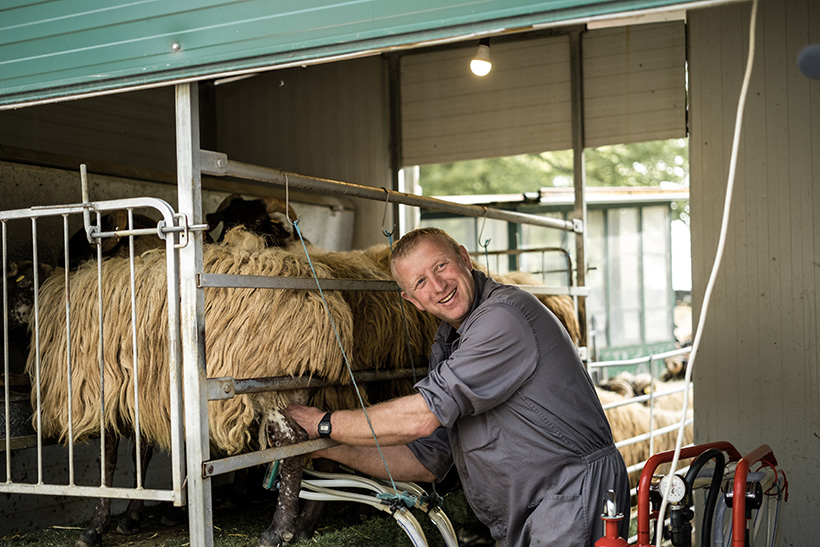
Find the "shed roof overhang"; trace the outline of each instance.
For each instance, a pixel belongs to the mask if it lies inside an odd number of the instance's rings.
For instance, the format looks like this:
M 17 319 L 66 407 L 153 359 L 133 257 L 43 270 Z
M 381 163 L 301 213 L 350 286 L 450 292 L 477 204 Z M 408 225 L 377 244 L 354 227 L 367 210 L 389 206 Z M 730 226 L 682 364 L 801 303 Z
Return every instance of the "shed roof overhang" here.
M 114 3 L 103 0 L 56 0 L 32 3 L 24 0 L 12 0 L 0 9 L 0 109 L 204 79 L 221 78 L 273 69 L 354 57 L 432 44 L 559 25 L 699 7 L 727 2 L 723 0 L 416 0 L 321 0 L 309 3 L 293 1 L 271 3 L 267 0 L 120 0 Z

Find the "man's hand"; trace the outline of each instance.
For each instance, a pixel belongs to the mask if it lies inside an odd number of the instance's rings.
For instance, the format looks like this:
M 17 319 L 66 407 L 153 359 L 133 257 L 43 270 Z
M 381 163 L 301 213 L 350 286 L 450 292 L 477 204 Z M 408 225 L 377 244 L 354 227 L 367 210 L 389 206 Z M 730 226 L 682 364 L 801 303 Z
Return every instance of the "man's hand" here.
M 297 404 L 291 404 L 285 409 L 291 416 L 308 434 L 310 439 L 315 439 L 319 437 L 318 430 L 318 424 L 326 412 L 317 408 L 305 406 Z

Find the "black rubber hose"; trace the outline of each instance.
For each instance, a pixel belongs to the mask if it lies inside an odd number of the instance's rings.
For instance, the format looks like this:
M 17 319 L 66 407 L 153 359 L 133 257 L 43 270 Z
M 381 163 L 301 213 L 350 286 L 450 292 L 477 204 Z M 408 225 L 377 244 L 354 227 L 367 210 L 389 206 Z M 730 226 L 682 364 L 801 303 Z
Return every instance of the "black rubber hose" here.
M 708 462 L 713 459 L 715 460 L 715 469 L 710 486 L 704 513 L 703 524 L 701 536 L 701 547 L 708 547 L 710 544 L 713 515 L 717 500 L 720 493 L 720 487 L 724 473 L 725 459 L 723 452 L 715 448 L 711 448 L 698 455 L 690 466 L 685 478 L 687 484 L 692 488 L 695 479 L 703 466 Z

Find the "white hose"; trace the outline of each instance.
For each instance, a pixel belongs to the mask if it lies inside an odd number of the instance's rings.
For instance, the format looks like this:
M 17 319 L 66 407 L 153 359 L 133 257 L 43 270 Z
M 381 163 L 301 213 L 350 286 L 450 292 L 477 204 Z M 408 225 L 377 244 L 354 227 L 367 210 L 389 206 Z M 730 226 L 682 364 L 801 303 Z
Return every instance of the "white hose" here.
M 391 514 L 408 536 L 414 546 L 421 547 L 428 547 L 425 534 L 417 520 L 409 511 L 403 508 L 393 511 L 390 507 L 382 503 L 377 499 L 369 495 L 340 491 L 314 484 L 310 481 L 303 480 L 299 497 L 303 499 L 326 501 L 352 501 L 369 505 L 387 513 Z
M 703 330 L 712 293 L 723 256 L 730 214 L 736 169 L 738 151 L 744 108 L 753 66 L 755 47 L 755 31 L 758 0 L 752 0 L 750 23 L 748 56 L 738 104 L 729 168 L 723 214 L 716 255 L 704 295 L 701 312 L 686 369 L 681 421 L 678 433 L 675 451 L 669 473 L 674 474 L 678 463 L 685 429 L 685 418 L 688 409 L 689 389 L 692 373 L 702 337 Z M 670 480 L 667 490 L 664 494 L 659 511 L 658 521 L 662 523 L 668 504 L 667 498 L 671 492 L 672 482 Z M 656 547 L 661 547 L 663 526 L 657 526 Z
M 441 534 L 447 547 L 458 547 L 458 542 L 456 533 L 451 522 L 441 507 L 430 507 L 425 503 L 419 503 L 417 506 L 428 514 L 428 516 Z M 418 499 L 422 499 L 429 494 L 417 484 L 412 482 L 395 482 L 396 488 L 409 492 L 415 495 Z

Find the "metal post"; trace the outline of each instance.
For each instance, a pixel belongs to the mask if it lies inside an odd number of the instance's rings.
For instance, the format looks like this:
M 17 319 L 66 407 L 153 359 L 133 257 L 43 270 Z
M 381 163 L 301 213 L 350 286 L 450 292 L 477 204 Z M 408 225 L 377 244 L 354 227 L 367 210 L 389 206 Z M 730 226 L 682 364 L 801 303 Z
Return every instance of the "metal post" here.
M 204 316 L 204 292 L 196 286 L 196 276 L 203 268 L 202 232 L 191 232 L 188 244 L 180 249 L 181 334 L 185 407 L 185 433 L 186 443 L 189 528 L 190 539 L 192 547 L 213 547 L 213 517 L 210 479 L 203 476 L 202 462 L 210 460 L 207 400 L 207 376 L 205 366 Z M 201 190 L 198 88 L 196 83 L 176 85 L 176 112 L 178 199 L 179 212 L 192 224 L 201 224 Z
M 576 283 L 578 287 L 584 287 L 587 264 L 585 257 L 585 239 L 587 227 L 587 209 L 585 197 L 585 181 L 584 126 L 581 33 L 574 30 L 570 35 L 571 105 L 572 140 L 573 146 L 573 177 L 575 193 L 574 218 L 581 223 L 583 229 L 575 231 L 576 247 Z M 577 301 L 579 312 L 579 323 L 581 327 L 581 335 L 580 346 L 588 346 L 588 330 L 586 322 L 586 297 L 579 296 Z

